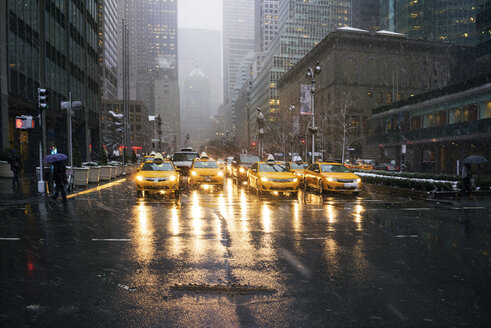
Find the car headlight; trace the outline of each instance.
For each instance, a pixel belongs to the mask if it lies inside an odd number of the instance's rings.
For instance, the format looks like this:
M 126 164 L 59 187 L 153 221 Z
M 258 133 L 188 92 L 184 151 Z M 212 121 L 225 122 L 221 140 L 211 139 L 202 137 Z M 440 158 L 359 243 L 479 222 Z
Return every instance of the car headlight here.
M 191 175 L 193 176 L 197 176 L 197 172 L 195 171 L 191 171 Z
M 241 173 L 245 173 L 246 171 L 244 168 L 240 167 L 239 172 Z
M 219 171 L 218 174 L 219 177 L 222 177 L 223 176 L 223 172 L 221 171 Z
M 298 178 L 294 178 L 293 181 L 294 182 L 298 182 Z
M 170 181 L 175 181 L 176 180 L 176 176 L 172 175 L 171 177 L 170 175 Z
M 327 178 L 326 180 L 330 182 L 334 182 L 334 179 L 332 178 Z
M 138 175 L 137 178 L 136 176 L 137 181 L 143 181 L 143 177 Z
M 296 173 L 297 176 L 301 177 L 303 175 L 300 173 Z
M 358 184 L 361 183 L 361 179 L 359 178 L 357 179 L 356 180 Z
M 265 182 L 269 181 L 268 178 L 264 177 L 261 177 L 261 181 Z

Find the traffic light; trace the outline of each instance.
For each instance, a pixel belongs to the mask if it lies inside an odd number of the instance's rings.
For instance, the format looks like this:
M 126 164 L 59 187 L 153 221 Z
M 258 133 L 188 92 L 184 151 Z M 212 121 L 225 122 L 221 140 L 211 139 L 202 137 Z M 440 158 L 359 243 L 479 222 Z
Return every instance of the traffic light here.
M 30 129 L 34 128 L 34 121 L 32 117 L 33 116 L 29 116 L 24 115 L 20 116 L 16 116 L 16 119 L 15 124 L 17 129 L 21 129 L 25 130 L 26 129 Z
M 256 142 L 252 142 L 252 148 L 255 148 L 256 146 Z
M 300 141 L 304 144 L 307 142 L 305 141 L 307 140 L 303 139 Z
M 49 108 L 48 101 L 48 93 L 47 89 L 38 88 L 38 100 L 39 108 L 40 110 L 47 109 Z

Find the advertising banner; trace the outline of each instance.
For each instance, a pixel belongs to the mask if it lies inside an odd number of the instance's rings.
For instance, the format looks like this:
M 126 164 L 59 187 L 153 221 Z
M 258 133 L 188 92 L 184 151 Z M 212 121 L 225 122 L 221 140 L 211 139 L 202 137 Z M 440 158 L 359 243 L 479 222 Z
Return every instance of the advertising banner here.
M 300 87 L 301 88 L 300 93 L 300 114 L 303 115 L 312 115 L 311 104 L 311 84 L 301 84 Z

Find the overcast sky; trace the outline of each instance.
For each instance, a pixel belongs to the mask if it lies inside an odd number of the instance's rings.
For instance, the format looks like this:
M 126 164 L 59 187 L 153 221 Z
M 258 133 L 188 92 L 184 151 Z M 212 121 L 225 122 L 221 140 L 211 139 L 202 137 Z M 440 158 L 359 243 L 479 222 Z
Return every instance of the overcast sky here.
M 178 0 L 178 22 L 179 28 L 196 28 L 217 30 L 222 31 L 222 0 Z

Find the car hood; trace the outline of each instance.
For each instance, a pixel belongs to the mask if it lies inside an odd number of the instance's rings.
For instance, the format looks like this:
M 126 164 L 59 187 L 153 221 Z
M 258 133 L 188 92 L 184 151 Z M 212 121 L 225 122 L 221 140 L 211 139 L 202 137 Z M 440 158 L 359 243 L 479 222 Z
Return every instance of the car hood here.
M 322 173 L 322 175 L 329 178 L 344 179 L 355 179 L 359 178 L 358 176 L 353 173 L 338 173 L 324 172 L 326 173 Z
M 219 168 L 193 168 L 192 170 L 197 172 L 200 175 L 217 175 L 220 170 Z
M 259 172 L 258 176 L 261 177 L 263 177 L 275 179 L 289 179 L 296 178 L 296 177 L 293 173 L 289 172 Z
M 193 162 L 187 161 L 175 161 L 172 163 L 176 166 L 185 167 L 191 167 L 192 163 Z
M 150 178 L 159 177 L 168 177 L 174 175 L 174 176 L 178 173 L 175 171 L 141 171 L 137 174 L 140 176 L 145 177 L 152 177 Z

